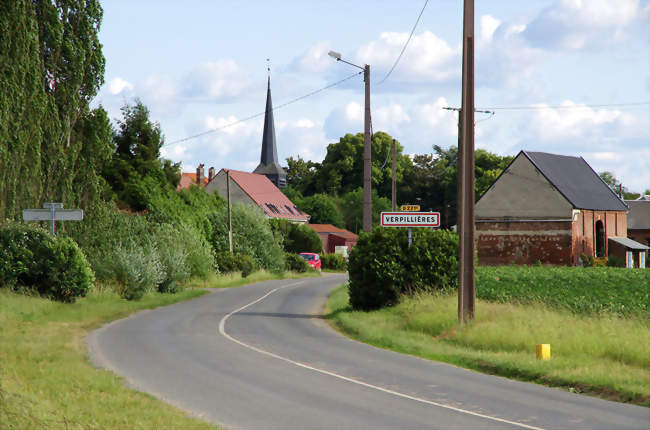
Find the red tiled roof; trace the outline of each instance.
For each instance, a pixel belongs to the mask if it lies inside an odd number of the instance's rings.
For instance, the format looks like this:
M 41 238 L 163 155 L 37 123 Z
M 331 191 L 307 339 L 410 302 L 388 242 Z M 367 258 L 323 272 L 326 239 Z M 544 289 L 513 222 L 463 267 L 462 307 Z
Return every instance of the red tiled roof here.
M 238 184 L 243 191 L 247 193 L 250 197 L 269 217 L 306 221 L 309 219 L 308 214 L 298 210 L 294 204 L 269 179 L 263 175 L 229 169 L 222 169 L 230 172 L 230 178 Z
M 308 226 L 318 233 L 330 233 L 335 234 L 342 237 L 356 240 L 359 236 L 345 229 L 339 228 L 331 224 L 308 224 Z
M 181 179 L 178 186 L 177 185 L 177 190 L 188 188 L 193 184 L 197 184 L 196 177 L 196 173 L 182 173 Z M 208 182 L 208 181 L 207 177 L 204 177 L 204 182 L 203 186 L 206 187 L 205 186 Z

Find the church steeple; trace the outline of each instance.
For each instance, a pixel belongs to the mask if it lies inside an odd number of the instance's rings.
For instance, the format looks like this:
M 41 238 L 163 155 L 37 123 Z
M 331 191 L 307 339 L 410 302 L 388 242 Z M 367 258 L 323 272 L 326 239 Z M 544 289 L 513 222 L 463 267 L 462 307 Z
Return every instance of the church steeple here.
M 279 188 L 286 186 L 286 173 L 278 163 L 273 111 L 271 98 L 270 81 L 270 75 L 267 82 L 267 95 L 262 144 L 260 163 L 253 173 L 262 174 L 266 176 Z

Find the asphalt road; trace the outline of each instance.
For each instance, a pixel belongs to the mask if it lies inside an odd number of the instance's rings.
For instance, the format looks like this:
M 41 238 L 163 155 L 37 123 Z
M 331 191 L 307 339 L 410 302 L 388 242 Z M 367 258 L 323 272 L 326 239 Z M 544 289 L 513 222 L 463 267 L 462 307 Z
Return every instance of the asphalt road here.
M 320 278 L 266 282 L 215 292 L 194 300 L 138 314 L 112 323 L 90 334 L 87 338 L 92 362 L 122 375 L 137 389 L 150 393 L 195 415 L 230 429 L 604 429 L 650 429 L 650 409 L 611 402 L 527 383 L 522 383 L 379 349 L 347 339 L 330 329 L 320 316 L 329 291 L 345 281 L 344 276 L 327 274 Z

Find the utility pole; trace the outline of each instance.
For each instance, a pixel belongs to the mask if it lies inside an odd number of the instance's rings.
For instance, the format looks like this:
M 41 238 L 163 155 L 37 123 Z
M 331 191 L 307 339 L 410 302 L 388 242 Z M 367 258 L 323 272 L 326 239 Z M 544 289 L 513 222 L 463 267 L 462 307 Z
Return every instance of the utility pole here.
M 459 239 L 458 318 L 461 325 L 474 319 L 475 313 L 474 243 L 474 0 L 464 0 L 463 49 L 462 72 L 462 103 L 459 118 L 459 150 L 458 189 L 458 229 Z
M 228 224 L 229 246 L 229 250 L 232 255 L 233 252 L 233 246 L 232 223 L 231 206 L 230 189 L 230 177 L 229 170 L 226 170 L 227 182 L 227 195 L 228 217 Z
M 396 211 L 396 141 L 394 138 L 392 141 L 392 211 Z
M 364 176 L 363 191 L 364 195 L 363 212 L 363 230 L 369 233 L 372 229 L 372 224 L 371 181 L 371 153 L 370 116 L 370 67 L 367 63 L 364 68 L 365 96 L 364 129 Z

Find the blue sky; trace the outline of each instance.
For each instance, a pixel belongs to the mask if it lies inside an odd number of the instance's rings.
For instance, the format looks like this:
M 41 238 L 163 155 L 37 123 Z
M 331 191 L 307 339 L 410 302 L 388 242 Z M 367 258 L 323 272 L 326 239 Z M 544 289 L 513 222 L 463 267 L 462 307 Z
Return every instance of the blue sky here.
M 457 115 L 441 108 L 460 105 L 461 77 L 462 0 L 430 0 L 404 55 L 392 74 L 380 85 L 402 48 L 425 1 L 352 0 L 308 1 L 133 1 L 112 0 L 103 2 L 104 16 L 100 37 L 106 59 L 105 83 L 94 103 L 103 105 L 114 119 L 120 118 L 120 107 L 138 96 L 151 111 L 151 118 L 159 122 L 165 136 L 164 157 L 183 162 L 183 171 L 193 171 L 200 162 L 218 169 L 224 167 L 252 171 L 260 161 L 263 116 L 178 143 L 172 142 L 241 120 L 264 110 L 267 78 L 266 59 L 270 57 L 272 98 L 275 107 L 351 75 L 357 70 L 326 56 L 329 50 L 339 51 L 348 62 L 371 65 L 371 106 L 374 131 L 386 131 L 401 142 L 407 153 L 431 153 L 434 144 L 446 147 L 457 144 Z M 582 156 L 597 172 L 609 170 L 631 190 L 640 192 L 650 187 L 650 71 L 650 0 L 546 0 L 510 1 L 476 1 L 476 106 L 481 108 L 537 106 L 526 110 L 497 109 L 494 116 L 476 114 L 476 146 L 504 155 L 514 155 L 522 149 Z M 292 155 L 321 162 L 327 146 L 345 134 L 363 131 L 363 77 L 357 76 L 340 85 L 274 111 L 280 162 Z M 647 102 L 639 107 L 619 104 Z

